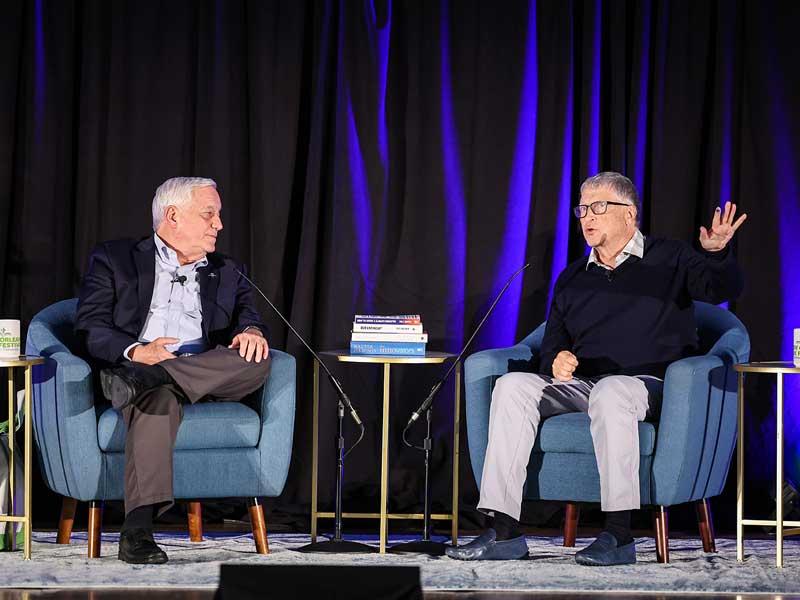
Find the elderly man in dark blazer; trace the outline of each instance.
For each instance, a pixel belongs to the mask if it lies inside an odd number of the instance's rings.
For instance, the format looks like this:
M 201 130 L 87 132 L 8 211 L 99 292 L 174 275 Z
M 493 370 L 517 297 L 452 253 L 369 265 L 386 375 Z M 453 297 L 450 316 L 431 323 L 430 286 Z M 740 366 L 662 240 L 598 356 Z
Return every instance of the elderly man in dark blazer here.
M 267 332 L 255 308 L 249 283 L 242 277 L 243 267 L 232 259 L 215 251 L 217 236 L 222 229 L 221 200 L 213 179 L 180 177 L 167 180 L 156 191 L 152 206 L 154 235 L 140 240 L 119 240 L 102 243 L 92 251 L 79 298 L 76 329 L 89 359 L 100 373 L 102 393 L 122 412 L 127 428 L 125 455 L 125 520 L 120 533 L 119 559 L 131 563 L 166 563 L 167 554 L 155 544 L 152 535 L 152 518 L 173 505 L 172 454 L 182 414 L 181 403 L 207 399 L 237 401 L 261 387 L 269 372 Z

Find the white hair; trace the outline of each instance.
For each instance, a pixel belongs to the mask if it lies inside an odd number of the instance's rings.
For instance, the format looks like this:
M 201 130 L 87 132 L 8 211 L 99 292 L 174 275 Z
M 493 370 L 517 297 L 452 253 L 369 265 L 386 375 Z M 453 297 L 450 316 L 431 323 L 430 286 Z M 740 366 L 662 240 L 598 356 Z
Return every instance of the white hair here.
M 217 187 L 216 182 L 210 178 L 194 177 L 174 177 L 165 181 L 156 189 L 152 204 L 153 230 L 157 230 L 164 218 L 166 209 L 170 205 L 178 207 L 188 204 L 192 198 L 192 189 L 200 187 Z

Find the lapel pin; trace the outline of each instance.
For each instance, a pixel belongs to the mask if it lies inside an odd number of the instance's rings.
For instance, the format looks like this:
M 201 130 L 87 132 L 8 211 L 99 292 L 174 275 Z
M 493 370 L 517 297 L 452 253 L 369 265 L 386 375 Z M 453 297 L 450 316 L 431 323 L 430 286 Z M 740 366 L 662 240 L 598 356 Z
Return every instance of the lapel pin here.
M 212 272 L 208 274 L 209 279 L 210 278 L 216 278 L 216 273 Z

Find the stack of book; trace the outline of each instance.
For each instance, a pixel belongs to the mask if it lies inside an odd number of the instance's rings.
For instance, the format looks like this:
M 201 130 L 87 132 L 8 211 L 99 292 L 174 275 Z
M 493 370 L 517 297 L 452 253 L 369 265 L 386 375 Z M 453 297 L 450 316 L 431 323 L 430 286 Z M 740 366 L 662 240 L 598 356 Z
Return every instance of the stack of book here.
M 350 346 L 350 353 L 356 355 L 411 356 L 424 356 L 428 337 L 427 333 L 423 333 L 423 326 L 419 315 L 355 315 L 354 320 Z

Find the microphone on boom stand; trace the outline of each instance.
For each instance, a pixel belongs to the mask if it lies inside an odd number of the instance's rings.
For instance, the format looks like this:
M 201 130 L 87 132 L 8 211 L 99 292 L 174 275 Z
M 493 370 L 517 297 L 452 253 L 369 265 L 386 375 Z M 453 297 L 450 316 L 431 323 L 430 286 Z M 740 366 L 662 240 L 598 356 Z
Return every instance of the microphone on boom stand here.
M 295 550 L 302 552 L 350 553 L 373 553 L 379 551 L 374 547 L 356 542 L 347 541 L 342 538 L 342 494 L 344 471 L 344 459 L 361 441 L 364 436 L 365 428 L 355 408 L 336 377 L 331 372 L 318 355 L 255 283 L 246 275 L 239 270 L 235 269 L 263 298 L 322 367 L 338 397 L 337 458 L 337 472 L 335 506 L 334 535 L 333 539 L 320 542 L 310 543 Z M 359 437 L 349 450 L 345 451 L 343 425 L 345 409 L 349 412 L 352 419 L 360 429 Z
M 408 446 L 423 451 L 425 456 L 424 497 L 423 536 L 421 540 L 395 545 L 388 550 L 394 553 L 408 553 L 427 554 L 437 556 L 444 555 L 444 544 L 430 540 L 431 526 L 430 503 L 430 456 L 432 444 L 431 435 L 431 408 L 436 395 L 449 376 L 460 362 L 471 343 L 510 285 L 523 271 L 531 266 L 527 263 L 512 275 L 498 294 L 466 343 L 456 358 L 442 377 L 435 383 L 418 409 L 413 412 L 403 432 L 403 441 Z M 415 446 L 407 440 L 407 432 L 412 425 L 425 412 L 427 425 L 426 434 L 422 447 Z

